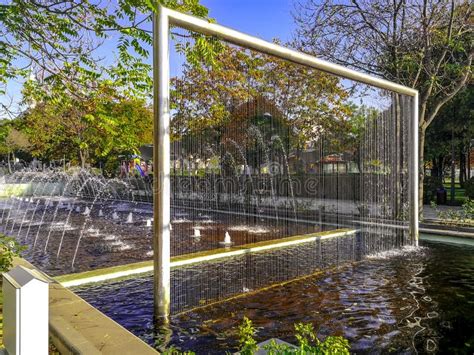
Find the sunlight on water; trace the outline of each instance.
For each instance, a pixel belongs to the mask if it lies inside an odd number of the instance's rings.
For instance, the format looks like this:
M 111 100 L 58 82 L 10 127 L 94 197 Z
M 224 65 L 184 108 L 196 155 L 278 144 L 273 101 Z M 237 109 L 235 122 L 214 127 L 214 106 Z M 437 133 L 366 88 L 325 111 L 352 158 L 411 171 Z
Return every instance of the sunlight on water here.
M 422 246 L 417 247 L 411 246 L 403 246 L 402 248 L 398 249 L 389 250 L 381 252 L 379 252 L 367 255 L 366 258 L 370 260 L 380 260 L 389 259 L 395 257 L 399 257 L 408 256 L 411 254 L 415 254 L 413 253 L 420 254 L 421 257 L 426 250 L 427 249 Z

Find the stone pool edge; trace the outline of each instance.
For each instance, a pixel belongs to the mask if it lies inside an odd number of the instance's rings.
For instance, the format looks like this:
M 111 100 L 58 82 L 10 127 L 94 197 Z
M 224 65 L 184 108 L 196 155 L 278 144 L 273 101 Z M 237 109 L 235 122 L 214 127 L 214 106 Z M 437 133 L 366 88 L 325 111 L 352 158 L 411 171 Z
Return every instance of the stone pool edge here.
M 32 269 L 36 269 L 51 281 L 49 287 L 49 334 L 53 344 L 61 354 L 131 354 L 157 354 L 158 352 L 126 329 L 111 319 L 50 277 L 39 270 L 27 261 L 20 258 L 14 258 L 14 266 L 19 265 Z
M 275 240 L 264 241 L 225 248 L 214 249 L 210 250 L 171 257 L 171 268 L 175 268 L 203 262 L 210 262 L 216 260 L 273 249 L 277 249 L 310 242 L 332 238 L 350 236 L 358 232 L 356 229 L 345 228 L 328 231 L 292 236 Z M 133 275 L 148 273 L 153 271 L 153 260 L 149 260 L 130 264 L 115 266 L 78 273 L 63 275 L 54 277 L 55 281 L 59 282 L 63 287 L 71 287 L 111 280 L 117 280 L 126 278 Z

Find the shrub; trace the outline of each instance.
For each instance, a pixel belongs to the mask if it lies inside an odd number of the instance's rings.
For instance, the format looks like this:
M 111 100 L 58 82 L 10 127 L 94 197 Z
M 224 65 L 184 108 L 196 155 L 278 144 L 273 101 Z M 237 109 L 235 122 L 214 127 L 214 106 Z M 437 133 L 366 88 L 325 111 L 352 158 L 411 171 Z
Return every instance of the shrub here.
M 466 219 L 474 219 L 474 199 L 468 199 L 463 205 L 463 211 Z
M 445 211 L 439 210 L 435 202 L 431 201 L 431 207 L 436 211 L 438 219 L 439 219 L 444 223 L 456 224 L 459 223 L 472 223 L 472 220 L 474 220 L 474 200 L 468 199 L 463 205 L 461 210 L 454 210 L 450 209 Z
M 434 199 L 436 198 L 436 193 L 437 189 L 443 187 L 442 180 L 442 178 L 434 176 L 427 176 L 424 178 L 423 185 L 423 197 L 424 203 L 428 203 Z
M 26 248 L 20 245 L 14 238 L 3 236 L 5 235 L 0 235 L 0 272 L 5 272 L 9 270 L 12 266 L 13 258 L 20 255 L 21 251 L 22 251 Z
M 328 336 L 323 341 L 319 340 L 312 324 L 299 323 L 295 325 L 295 336 L 298 342 L 298 347 L 296 348 L 283 344 L 278 344 L 273 341 L 269 344 L 264 346 L 264 350 L 273 355 L 279 354 L 288 355 L 292 354 L 297 355 L 313 354 L 318 355 L 349 355 L 350 346 L 348 340 L 340 336 Z M 256 342 L 254 338 L 256 331 L 251 321 L 245 316 L 243 322 L 239 327 L 239 335 L 240 353 L 250 355 L 259 350 Z
M 253 337 L 255 336 L 256 332 L 251 320 L 246 317 L 245 316 L 242 323 L 239 327 L 239 342 L 240 350 L 241 354 L 246 355 L 250 355 L 258 350 L 257 344 Z
M 471 177 L 470 179 L 466 181 L 464 186 L 465 188 L 465 194 L 469 199 L 474 200 L 474 177 Z

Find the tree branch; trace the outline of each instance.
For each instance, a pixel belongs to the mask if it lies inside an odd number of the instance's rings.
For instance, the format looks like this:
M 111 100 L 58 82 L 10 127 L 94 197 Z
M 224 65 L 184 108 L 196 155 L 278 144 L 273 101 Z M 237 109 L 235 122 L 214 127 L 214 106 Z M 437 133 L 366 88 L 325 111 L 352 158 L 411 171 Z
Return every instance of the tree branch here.
M 445 96 L 435 104 L 431 112 L 428 117 L 424 123 L 426 129 L 429 126 L 436 116 L 440 109 L 456 95 L 466 84 L 471 75 L 472 71 L 471 67 L 474 53 L 471 53 L 466 64 L 467 69 L 464 74 L 453 88 L 450 93 Z

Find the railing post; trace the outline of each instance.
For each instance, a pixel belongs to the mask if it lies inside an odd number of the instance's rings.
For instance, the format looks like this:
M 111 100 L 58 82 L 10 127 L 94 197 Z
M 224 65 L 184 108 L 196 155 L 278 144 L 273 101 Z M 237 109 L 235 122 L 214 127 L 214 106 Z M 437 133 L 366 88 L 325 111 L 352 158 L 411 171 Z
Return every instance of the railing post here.
M 158 6 L 158 12 L 154 14 L 153 23 L 153 112 L 154 123 L 153 166 L 153 209 L 154 219 L 153 228 L 154 268 L 154 314 L 158 323 L 165 324 L 169 323 L 170 305 L 170 185 L 170 125 L 169 102 L 169 23 L 165 8 Z
M 419 230 L 419 151 L 419 133 L 418 102 L 418 92 L 412 99 L 412 105 L 411 110 L 412 116 L 410 121 L 409 134 L 409 147 L 410 151 L 409 158 L 409 199 L 410 207 L 409 230 L 410 239 L 413 245 L 418 246 Z

